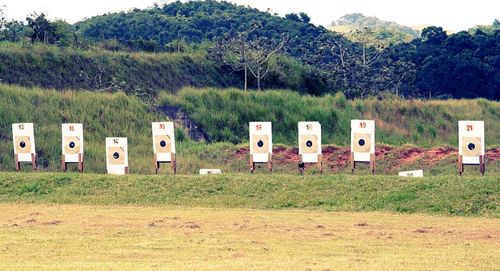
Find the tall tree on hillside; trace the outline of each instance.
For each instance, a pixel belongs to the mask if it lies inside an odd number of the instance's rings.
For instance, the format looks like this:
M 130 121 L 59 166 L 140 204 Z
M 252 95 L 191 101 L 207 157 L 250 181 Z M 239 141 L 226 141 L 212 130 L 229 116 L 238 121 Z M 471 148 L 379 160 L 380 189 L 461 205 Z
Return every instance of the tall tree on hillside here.
M 211 54 L 221 61 L 225 64 L 229 66 L 235 71 L 244 71 L 244 90 L 247 90 L 248 86 L 248 74 L 249 66 L 248 53 L 250 40 L 249 39 L 250 35 L 258 28 L 261 26 L 260 22 L 254 22 L 248 29 L 239 32 L 234 35 L 227 35 L 222 39 L 220 39 L 211 51 Z
M 251 41 L 249 43 L 247 55 L 248 63 L 248 68 L 253 76 L 257 79 L 257 86 L 258 90 L 261 90 L 261 81 L 267 74 L 270 70 L 270 58 L 281 50 L 284 46 L 288 40 L 288 36 L 284 36 L 281 40 L 277 41 L 274 39 L 262 38 L 258 38 Z
M 28 23 L 28 27 L 31 31 L 30 36 L 32 43 L 38 42 L 49 43 L 54 43 L 55 39 L 55 33 L 56 29 L 55 26 L 50 23 L 46 18 L 44 12 L 39 15 L 35 12 L 25 19 Z

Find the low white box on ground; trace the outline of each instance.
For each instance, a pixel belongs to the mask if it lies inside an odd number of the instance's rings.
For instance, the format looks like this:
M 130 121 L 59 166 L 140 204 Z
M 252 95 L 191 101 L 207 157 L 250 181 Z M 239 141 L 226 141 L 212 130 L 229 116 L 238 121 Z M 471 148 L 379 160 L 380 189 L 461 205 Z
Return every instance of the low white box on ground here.
M 220 174 L 223 172 L 219 169 L 200 169 L 199 171 L 199 175 L 209 175 L 216 174 Z
M 423 170 L 414 170 L 412 171 L 407 171 L 399 172 L 399 176 L 404 177 L 423 177 Z

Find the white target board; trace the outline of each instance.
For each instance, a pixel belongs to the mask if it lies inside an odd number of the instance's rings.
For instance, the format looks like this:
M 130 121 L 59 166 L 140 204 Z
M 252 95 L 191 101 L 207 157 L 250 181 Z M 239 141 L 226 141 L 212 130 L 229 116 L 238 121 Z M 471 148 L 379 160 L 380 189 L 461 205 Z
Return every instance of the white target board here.
M 128 147 L 127 138 L 119 137 L 114 138 L 109 136 L 106 140 L 106 156 L 107 170 L 108 174 L 112 174 L 121 175 L 128 173 Z
M 16 123 L 12 125 L 13 139 L 14 152 L 17 156 L 18 162 L 32 162 L 32 154 L 36 154 L 35 146 L 34 129 L 33 123 Z
M 253 155 L 253 162 L 262 163 L 267 163 L 269 160 L 269 154 L 272 154 L 272 122 L 250 122 L 249 125 L 250 149 L 250 154 Z
M 462 155 L 462 164 L 480 164 L 480 156 L 485 156 L 485 148 L 484 125 L 484 121 L 458 121 L 459 131 L 459 155 Z
M 156 158 L 157 162 L 171 162 L 172 157 L 172 153 L 176 154 L 175 145 L 174 122 L 153 122 L 152 125 L 153 143 L 154 153 L 156 154 Z
M 351 152 L 353 152 L 354 157 L 354 161 L 366 162 L 370 162 L 370 155 L 375 153 L 375 122 L 372 120 L 351 120 Z
M 299 154 L 302 155 L 302 162 L 307 163 L 318 163 L 319 156 L 322 152 L 321 141 L 321 124 L 318 122 L 298 122 L 298 134 L 299 150 Z
M 71 123 L 67 124 L 62 124 L 62 153 L 64 157 L 65 162 L 72 162 L 76 163 L 79 162 L 79 155 L 83 156 L 84 151 L 83 128 L 83 124 L 79 123 Z

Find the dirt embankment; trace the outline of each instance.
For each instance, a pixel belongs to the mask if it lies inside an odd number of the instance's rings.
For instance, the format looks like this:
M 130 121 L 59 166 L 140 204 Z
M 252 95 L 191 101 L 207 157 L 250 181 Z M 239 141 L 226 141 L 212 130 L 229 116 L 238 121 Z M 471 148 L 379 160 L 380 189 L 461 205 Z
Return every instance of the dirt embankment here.
M 458 149 L 451 147 L 437 147 L 428 149 L 411 146 L 393 147 L 385 145 L 376 145 L 376 155 L 377 161 L 382 160 L 389 168 L 394 169 L 417 164 L 424 167 L 431 167 L 445 160 L 452 160 L 456 158 L 458 154 Z M 323 161 L 325 168 L 330 168 L 334 173 L 349 166 L 351 153 L 349 147 L 327 146 L 323 146 Z M 273 148 L 273 159 L 275 163 L 286 164 L 295 164 L 299 162 L 298 148 L 294 147 L 292 148 L 281 146 L 277 146 Z M 500 160 L 500 146 L 486 150 L 487 161 L 490 162 Z M 247 159 L 249 151 L 248 147 L 238 148 L 235 154 L 239 159 Z

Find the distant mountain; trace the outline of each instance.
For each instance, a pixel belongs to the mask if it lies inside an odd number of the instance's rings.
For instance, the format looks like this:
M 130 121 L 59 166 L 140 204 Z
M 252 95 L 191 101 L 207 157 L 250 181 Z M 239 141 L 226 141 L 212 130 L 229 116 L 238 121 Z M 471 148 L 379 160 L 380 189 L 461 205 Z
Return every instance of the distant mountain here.
M 420 31 L 416 29 L 398 24 L 394 22 L 386 21 L 380 19 L 376 17 L 365 16 L 360 13 L 351 13 L 343 16 L 337 20 L 332 22 L 332 24 L 327 28 L 332 31 L 344 34 L 357 42 L 357 38 L 361 35 L 370 36 L 374 43 L 378 43 L 395 44 L 403 42 L 408 42 L 420 36 Z

